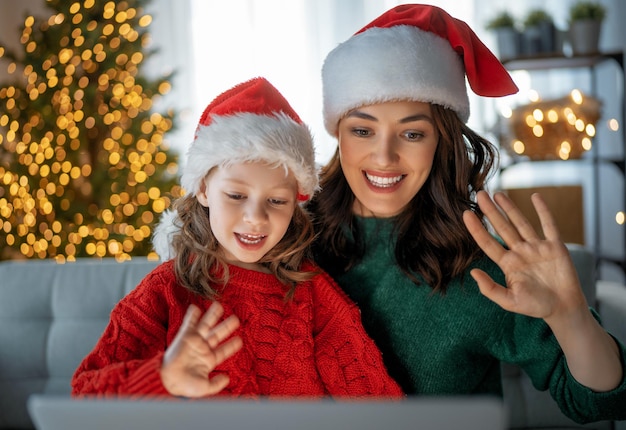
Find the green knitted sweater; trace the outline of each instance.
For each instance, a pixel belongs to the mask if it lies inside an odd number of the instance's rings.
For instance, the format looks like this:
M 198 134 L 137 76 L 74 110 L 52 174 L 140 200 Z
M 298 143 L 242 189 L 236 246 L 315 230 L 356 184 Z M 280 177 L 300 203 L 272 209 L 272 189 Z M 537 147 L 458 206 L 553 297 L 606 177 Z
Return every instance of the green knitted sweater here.
M 565 413 L 575 420 L 581 422 L 603 419 L 626 419 L 626 378 L 617 389 L 606 393 L 595 393 L 578 383 L 569 373 L 563 353 L 547 325 L 543 320 L 507 312 L 482 295 L 468 272 L 450 282 L 446 295 L 433 294 L 429 286 L 416 286 L 403 274 L 395 262 L 391 221 L 372 218 L 358 218 L 367 249 L 362 262 L 345 274 L 336 276 L 338 283 L 360 307 L 365 328 L 378 344 L 390 373 L 408 394 L 435 395 L 491 394 L 502 395 L 500 361 L 518 364 L 524 369 L 539 390 L 549 390 Z M 486 257 L 471 265 L 486 271 L 498 282 L 504 285 L 504 275 L 496 264 Z M 623 363 L 626 356 L 624 345 L 620 345 Z

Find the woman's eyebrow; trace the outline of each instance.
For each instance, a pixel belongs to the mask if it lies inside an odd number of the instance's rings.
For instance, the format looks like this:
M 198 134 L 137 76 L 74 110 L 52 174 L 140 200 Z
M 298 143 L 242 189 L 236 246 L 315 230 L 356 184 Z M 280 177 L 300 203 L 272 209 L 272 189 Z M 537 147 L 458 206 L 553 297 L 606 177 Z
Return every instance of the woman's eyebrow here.
M 348 117 L 355 117 L 368 120 L 377 121 L 377 118 L 371 115 L 364 112 L 357 110 L 355 110 L 350 112 L 345 116 Z
M 406 117 L 398 121 L 401 123 L 406 123 L 423 120 L 428 122 L 433 123 L 432 117 L 429 115 L 420 113 Z M 379 121 L 376 117 L 362 111 L 356 110 L 349 113 L 346 117 L 354 117 L 362 119 L 374 121 Z
M 410 122 L 424 120 L 422 121 L 427 121 L 431 123 L 433 122 L 432 117 L 427 114 L 417 114 L 402 119 L 398 122 L 402 123 L 406 123 Z

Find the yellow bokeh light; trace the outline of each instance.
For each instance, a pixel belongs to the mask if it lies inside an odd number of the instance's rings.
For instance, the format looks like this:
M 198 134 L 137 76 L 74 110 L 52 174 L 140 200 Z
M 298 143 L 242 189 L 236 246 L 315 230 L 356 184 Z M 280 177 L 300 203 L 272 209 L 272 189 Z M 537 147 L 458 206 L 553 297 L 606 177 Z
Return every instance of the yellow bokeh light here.
M 580 90 L 576 89 L 575 89 L 571 91 L 570 95 L 574 103 L 580 105 L 583 103 L 583 96 Z
M 89 255 L 94 255 L 96 251 L 96 247 L 95 244 L 91 243 L 90 243 L 86 245 L 85 250 Z
M 575 129 L 579 132 L 581 132 L 585 130 L 586 126 L 585 122 L 581 119 L 577 119 L 574 125 Z
M 121 11 L 117 13 L 115 17 L 115 21 L 118 23 L 124 23 L 127 19 L 127 15 L 126 11 Z
M 108 36 L 112 34 L 114 30 L 114 26 L 111 24 L 107 24 L 103 27 L 102 32 L 102 33 L 104 36 Z
M 504 118 L 511 118 L 513 112 L 511 107 L 507 106 L 505 106 L 501 108 L 500 113 Z
M 110 254 L 112 255 L 116 255 L 122 252 L 122 247 L 120 243 L 116 241 L 113 240 L 108 243 L 108 249 Z
M 129 203 L 124 205 L 122 211 L 125 216 L 131 216 L 133 215 L 135 211 L 135 207 L 131 204 Z
M 118 164 L 119 163 L 121 158 L 120 154 L 116 152 L 112 152 L 109 156 L 109 163 L 114 166 Z
M 568 107 L 563 110 L 563 113 L 567 121 L 573 126 L 576 121 L 576 116 L 571 108 Z
M 146 27 L 150 25 L 152 21 L 152 17 L 149 15 L 143 15 L 139 20 L 139 25 L 142 27 Z
M 550 109 L 547 114 L 548 121 L 552 123 L 556 123 L 558 120 L 559 119 L 558 114 L 554 109 Z
M 520 155 L 524 153 L 525 149 L 525 147 L 524 143 L 518 140 L 517 140 L 515 141 L 514 141 L 512 146 L 515 153 L 520 154 Z
M 157 213 L 162 213 L 166 208 L 166 203 L 164 199 L 163 198 L 159 198 L 153 202 L 152 207 L 153 211 Z
M 145 171 L 139 171 L 135 173 L 135 179 L 138 183 L 142 183 L 146 181 L 148 178 L 148 177 Z

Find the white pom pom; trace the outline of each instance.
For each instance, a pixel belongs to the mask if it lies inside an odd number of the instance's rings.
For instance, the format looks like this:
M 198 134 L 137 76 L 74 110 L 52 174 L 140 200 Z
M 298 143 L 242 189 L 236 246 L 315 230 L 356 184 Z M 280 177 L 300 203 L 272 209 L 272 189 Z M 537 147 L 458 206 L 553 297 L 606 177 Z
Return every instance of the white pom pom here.
M 168 260 L 174 257 L 175 253 L 171 245 L 173 235 L 179 232 L 181 228 L 176 222 L 179 219 L 177 210 L 166 210 L 162 215 L 160 220 L 154 230 L 152 241 L 155 252 L 158 254 L 162 261 Z

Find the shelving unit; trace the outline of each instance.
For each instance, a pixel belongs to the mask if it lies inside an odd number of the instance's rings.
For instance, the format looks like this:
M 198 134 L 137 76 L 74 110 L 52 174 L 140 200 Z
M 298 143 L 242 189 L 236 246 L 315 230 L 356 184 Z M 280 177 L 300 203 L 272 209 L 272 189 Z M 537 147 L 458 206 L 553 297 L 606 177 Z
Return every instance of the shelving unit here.
M 592 94 L 602 99 L 599 93 L 596 72 L 597 66 L 607 62 L 615 62 L 620 73 L 622 82 L 621 94 L 617 94 L 621 99 L 621 111 L 619 117 L 619 124 L 621 136 L 622 153 L 620 157 L 603 157 L 599 155 L 597 141 L 593 144 L 590 155 L 593 174 L 593 210 L 595 214 L 594 219 L 594 249 L 596 257 L 596 266 L 598 267 L 604 262 L 609 262 L 621 268 L 622 272 L 626 277 L 626 249 L 622 250 L 622 256 L 607 255 L 603 250 L 601 239 L 601 225 L 603 221 L 600 203 L 600 187 L 602 186 L 600 178 L 600 171 L 606 164 L 615 166 L 621 174 L 622 181 L 626 181 L 626 99 L 625 95 L 626 89 L 626 74 L 624 68 L 624 53 L 619 51 L 587 56 L 545 56 L 529 58 L 521 58 L 503 62 L 508 71 L 524 70 L 529 72 L 541 70 L 545 71 L 563 69 L 586 69 L 590 71 Z M 626 225 L 622 225 L 622 229 L 625 249 L 626 247 Z M 626 211 L 626 195 L 621 196 L 623 202 L 622 211 Z

